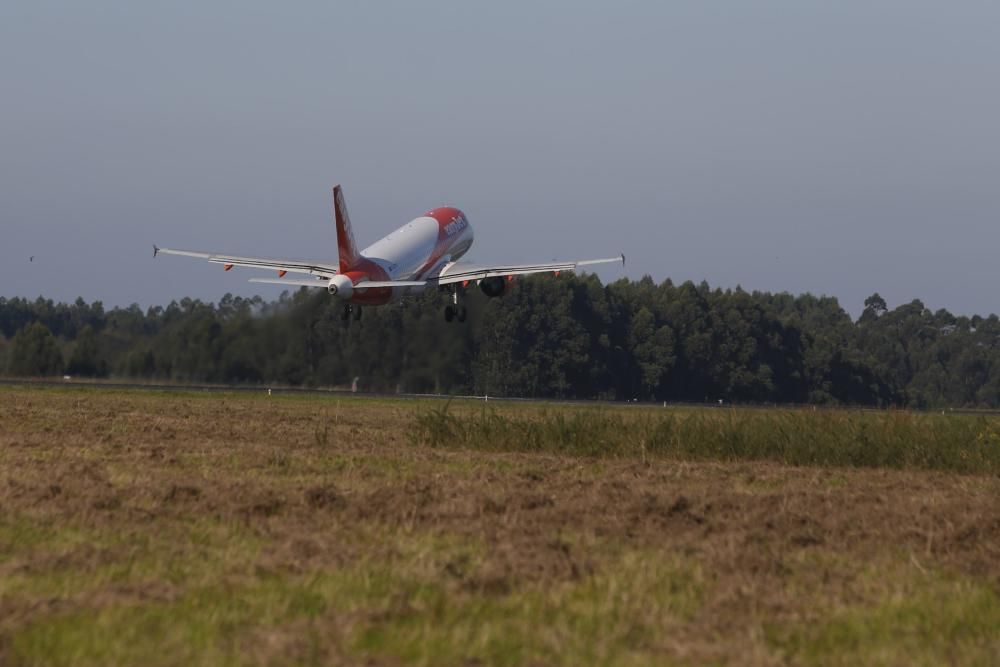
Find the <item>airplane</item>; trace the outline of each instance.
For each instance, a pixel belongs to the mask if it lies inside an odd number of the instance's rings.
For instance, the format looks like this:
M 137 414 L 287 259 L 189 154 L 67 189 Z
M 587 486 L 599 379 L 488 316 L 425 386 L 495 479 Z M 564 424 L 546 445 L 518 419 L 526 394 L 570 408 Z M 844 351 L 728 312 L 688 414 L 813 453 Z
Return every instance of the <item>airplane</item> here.
M 460 261 L 473 244 L 473 230 L 464 213 L 457 208 L 446 206 L 432 209 L 359 252 L 340 185 L 333 188 L 338 257 L 337 263 L 260 258 L 154 247 L 154 258 L 160 254 L 178 255 L 203 259 L 222 265 L 227 272 L 235 266 L 276 270 L 278 279 L 251 278 L 250 282 L 326 289 L 329 294 L 343 301 L 342 320 L 361 320 L 361 307 L 383 305 L 434 287 L 451 292 L 452 302 L 443 310 L 446 322 L 466 321 L 467 311 L 462 301 L 465 289 L 474 282 L 489 298 L 501 297 L 515 276 L 547 272 L 575 271 L 578 267 L 625 261 L 624 254 L 611 258 L 527 264 L 481 265 Z M 310 279 L 284 279 L 288 273 L 311 275 Z

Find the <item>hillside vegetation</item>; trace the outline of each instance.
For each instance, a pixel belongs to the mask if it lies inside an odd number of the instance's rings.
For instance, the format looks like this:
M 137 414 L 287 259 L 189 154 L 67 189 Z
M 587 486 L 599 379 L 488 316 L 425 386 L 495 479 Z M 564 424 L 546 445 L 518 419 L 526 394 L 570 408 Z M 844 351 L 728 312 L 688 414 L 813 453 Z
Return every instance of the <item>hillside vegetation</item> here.
M 470 320 L 462 325 L 445 323 L 440 313 L 447 296 L 436 292 L 401 305 L 365 309 L 361 323 L 341 323 L 339 302 L 322 292 L 301 290 L 272 302 L 226 296 L 217 305 L 188 299 L 144 311 L 136 306 L 106 310 L 98 303 L 55 304 L 48 300 L 0 299 L 0 372 L 21 376 L 70 375 L 180 381 L 336 386 L 356 385 L 368 390 L 536 397 L 707 402 L 799 403 L 923 407 L 1000 407 L 1000 318 L 956 317 L 943 310 L 931 313 L 918 300 L 891 310 L 877 294 L 866 300 L 864 313 L 854 322 L 834 298 L 713 289 L 704 284 L 621 280 L 605 286 L 594 276 L 544 276 L 521 280 L 503 298 L 487 299 L 473 287 L 469 292 Z

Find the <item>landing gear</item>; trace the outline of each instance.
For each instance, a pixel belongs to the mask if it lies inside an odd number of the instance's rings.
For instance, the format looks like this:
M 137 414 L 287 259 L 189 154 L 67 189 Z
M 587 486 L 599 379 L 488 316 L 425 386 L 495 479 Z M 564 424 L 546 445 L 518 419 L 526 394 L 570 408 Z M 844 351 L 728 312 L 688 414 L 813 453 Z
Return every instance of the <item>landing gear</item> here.
M 444 314 L 445 321 L 450 323 L 456 319 L 460 323 L 465 323 L 467 316 L 467 310 L 465 306 L 460 303 L 460 288 L 454 287 L 452 293 L 452 297 L 453 303 L 445 307 Z
M 362 314 L 360 305 L 344 304 L 341 316 L 341 321 L 346 323 L 353 317 L 353 321 L 360 321 Z

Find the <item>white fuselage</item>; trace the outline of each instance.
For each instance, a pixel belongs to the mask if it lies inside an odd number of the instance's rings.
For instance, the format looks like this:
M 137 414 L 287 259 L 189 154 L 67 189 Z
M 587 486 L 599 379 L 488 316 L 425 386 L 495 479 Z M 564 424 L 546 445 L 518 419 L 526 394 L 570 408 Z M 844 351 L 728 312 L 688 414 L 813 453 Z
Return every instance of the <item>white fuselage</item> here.
M 357 263 L 344 273 L 360 290 L 354 292 L 351 300 L 358 303 L 384 303 L 413 292 L 411 288 L 381 288 L 363 289 L 363 281 L 410 280 L 426 280 L 434 277 L 444 268 L 464 255 L 472 245 L 474 236 L 472 228 L 464 214 L 456 208 L 444 207 L 431 210 L 394 231 L 361 251 Z

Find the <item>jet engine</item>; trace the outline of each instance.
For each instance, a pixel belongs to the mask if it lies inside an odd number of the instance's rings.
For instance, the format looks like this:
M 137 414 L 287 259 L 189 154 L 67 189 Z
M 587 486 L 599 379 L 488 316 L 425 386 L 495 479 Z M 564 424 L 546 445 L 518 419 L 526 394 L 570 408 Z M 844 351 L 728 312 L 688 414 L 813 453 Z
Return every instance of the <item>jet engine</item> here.
M 500 297 L 504 294 L 506 287 L 506 281 L 504 277 L 500 276 L 496 276 L 482 279 L 479 284 L 479 285 L 483 293 L 490 298 Z
M 333 276 L 328 283 L 328 292 L 330 295 L 337 296 L 343 299 L 348 299 L 352 296 L 354 285 L 349 277 L 341 274 Z

